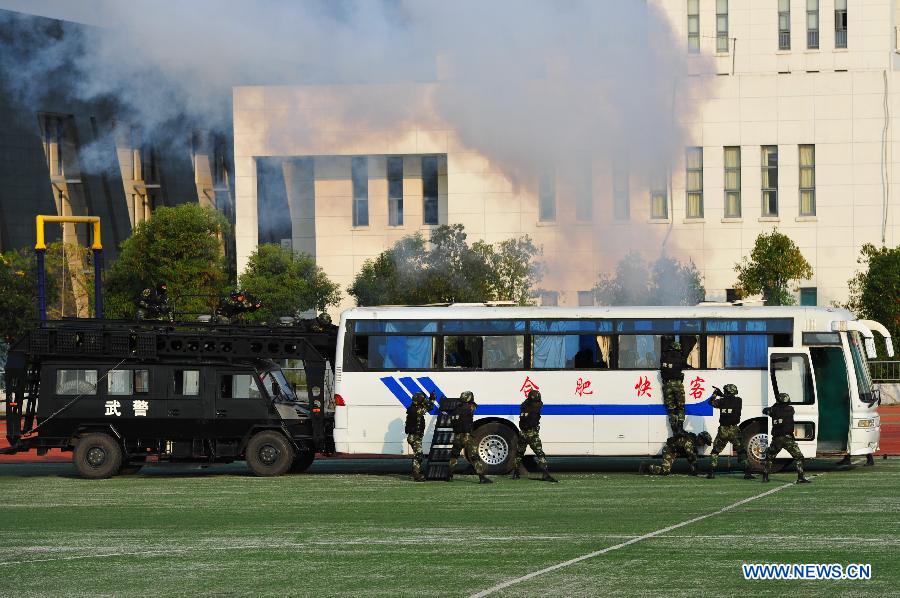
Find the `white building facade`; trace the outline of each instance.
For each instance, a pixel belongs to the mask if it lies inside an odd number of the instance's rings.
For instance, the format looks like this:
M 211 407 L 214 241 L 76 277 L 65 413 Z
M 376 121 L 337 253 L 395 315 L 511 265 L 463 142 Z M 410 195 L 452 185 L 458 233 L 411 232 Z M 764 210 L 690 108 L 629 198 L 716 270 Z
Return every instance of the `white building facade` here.
M 791 237 L 814 269 L 813 278 L 801 282 L 797 302 L 822 305 L 844 300 L 863 243 L 894 246 L 899 242 L 897 132 L 893 120 L 900 112 L 898 35 L 900 4 L 897 0 L 656 0 L 682 42 L 691 75 L 703 79 L 692 94 L 677 94 L 672 107 L 688 132 L 684 150 L 665 175 L 647 182 L 608 160 L 592 159 L 586 177 L 536 177 L 530 186 L 511 181 L 489 157 L 464 145 L 452 129 L 416 121 L 388 127 L 343 117 L 341 96 L 390 93 L 415 100 L 434 92 L 434 83 L 369 86 L 238 87 L 234 91 L 234 124 L 237 272 L 260 242 L 276 242 L 313 255 L 327 274 L 345 290 L 364 263 L 407 234 L 461 222 L 472 240 L 497 241 L 527 233 L 543 248 L 548 270 L 542 282 L 544 303 L 574 306 L 592 301 L 590 290 L 601 270 L 611 270 L 628 249 L 644 250 L 651 261 L 663 250 L 683 260 L 692 259 L 703 276 L 708 300 L 725 300 L 735 285 L 734 265 L 749 254 L 757 235 L 775 228 Z M 341 309 L 354 304 L 346 295 Z

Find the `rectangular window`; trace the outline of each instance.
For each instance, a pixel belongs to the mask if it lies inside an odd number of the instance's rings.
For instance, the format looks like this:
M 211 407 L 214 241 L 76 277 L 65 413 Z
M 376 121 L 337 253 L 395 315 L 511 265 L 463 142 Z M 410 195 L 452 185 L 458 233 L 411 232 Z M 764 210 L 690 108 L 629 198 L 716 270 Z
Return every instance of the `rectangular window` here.
M 444 336 L 444 367 L 448 368 L 493 370 L 500 369 L 524 369 L 524 336 Z
M 728 27 L 728 0 L 716 0 L 716 34 L 717 46 L 716 51 L 719 53 L 727 53 L 729 50 Z
M 540 306 L 558 306 L 558 292 L 554 291 L 541 291 L 540 294 Z
M 97 370 L 68 370 L 57 370 L 56 383 L 56 395 L 97 395 Z
M 800 172 L 800 216 L 814 216 L 816 212 L 815 197 L 815 145 L 799 145 Z
M 595 298 L 594 293 L 591 289 L 586 291 L 578 291 L 577 293 L 579 306 L 593 306 L 595 303 Z
M 368 226 L 369 222 L 368 207 L 368 162 L 366 157 L 353 157 L 351 161 L 351 171 L 353 202 L 352 226 Z
M 724 147 L 724 168 L 725 218 L 741 218 L 741 152 L 740 147 Z
M 612 340 L 612 336 L 580 335 L 534 335 L 532 339 L 532 367 L 538 369 L 587 369 L 608 368 Z
M 423 156 L 421 164 L 423 192 L 423 224 L 430 225 L 437 225 L 439 216 L 438 211 L 438 156 Z
M 403 157 L 388 157 L 387 162 L 388 198 L 389 226 L 403 226 Z
M 659 369 L 661 335 L 618 335 L 618 369 Z
M 524 320 L 454 320 L 443 322 L 442 329 L 444 333 L 511 333 L 520 332 L 524 333 L 526 326 Z
M 547 171 L 542 174 L 539 184 L 539 221 L 544 222 L 552 222 L 556 220 L 556 194 L 555 173 L 552 171 Z
M 699 4 L 699 0 L 687 0 L 687 20 L 688 42 L 688 51 L 691 53 L 700 53 L 699 33 L 700 27 Z
M 356 336 L 354 340 L 354 352 L 363 364 L 369 369 L 431 369 L 435 361 L 435 338 L 430 336 Z
M 422 320 L 361 320 L 355 322 L 353 328 L 356 333 L 404 333 L 409 334 L 437 332 L 437 322 Z
M 736 288 L 727 288 L 726 291 L 726 302 L 731 303 L 738 300 L 739 298 Z
M 261 397 L 260 391 L 253 375 L 249 374 L 225 374 L 220 377 L 220 396 L 224 399 L 257 399 Z
M 199 390 L 200 372 L 197 370 L 173 370 L 174 390 L 174 394 L 180 396 L 199 396 Z
M 806 288 L 800 288 L 800 306 L 817 306 L 817 287 L 808 287 Z
M 591 221 L 593 217 L 593 174 L 590 161 L 587 161 L 582 170 L 579 177 L 576 201 L 576 220 L 581 221 Z
M 703 218 L 703 147 L 690 147 L 686 149 L 686 214 L 687 218 Z
M 807 45 L 808 49 L 819 49 L 819 0 L 807 0 Z
M 847 13 L 847 0 L 835 0 L 835 48 L 847 48 L 847 28 L 848 24 Z
M 760 334 L 747 334 L 745 335 L 710 335 L 706 337 L 707 367 L 711 369 L 732 368 L 766 368 L 768 348 L 772 345 L 772 335 Z
M 790 50 L 791 46 L 790 0 L 779 0 L 778 9 L 778 44 L 779 50 Z
M 761 151 L 761 178 L 762 200 L 762 216 L 767 217 L 778 217 L 778 146 L 762 146 Z
M 630 213 L 629 181 L 628 169 L 617 163 L 613 168 L 613 188 L 614 218 L 620 220 L 625 220 L 629 219 Z
M 149 393 L 150 387 L 150 376 L 149 370 L 134 370 L 134 393 L 139 394 L 144 394 Z
M 652 177 L 650 195 L 651 203 L 651 219 L 668 219 L 668 204 L 667 181 L 665 175 L 660 174 Z
M 131 395 L 133 392 L 133 374 L 132 370 L 110 370 L 107 374 L 107 394 L 112 395 Z

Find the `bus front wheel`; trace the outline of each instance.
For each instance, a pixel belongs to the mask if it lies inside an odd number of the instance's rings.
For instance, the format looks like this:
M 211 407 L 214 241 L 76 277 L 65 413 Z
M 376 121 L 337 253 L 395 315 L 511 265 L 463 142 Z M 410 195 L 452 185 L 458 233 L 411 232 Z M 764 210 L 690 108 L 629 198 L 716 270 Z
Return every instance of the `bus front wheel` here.
M 494 475 L 504 474 L 511 470 L 515 461 L 518 433 L 506 425 L 494 422 L 479 426 L 474 433 L 474 438 L 477 446 L 478 458 L 486 465 L 486 473 Z

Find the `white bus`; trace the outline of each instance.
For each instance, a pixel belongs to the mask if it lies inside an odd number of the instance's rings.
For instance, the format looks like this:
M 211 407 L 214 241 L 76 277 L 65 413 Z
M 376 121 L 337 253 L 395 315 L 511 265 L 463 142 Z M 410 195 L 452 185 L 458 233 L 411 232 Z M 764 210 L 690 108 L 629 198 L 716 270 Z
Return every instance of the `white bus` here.
M 381 307 L 349 309 L 342 314 L 338 334 L 335 376 L 335 443 L 337 452 L 353 454 L 408 455 L 404 431 L 405 409 L 416 391 L 452 397 L 471 389 L 478 405 L 475 424 L 480 456 L 492 474 L 509 471 L 515 454 L 519 405 L 531 388 L 540 389 L 544 403 L 540 432 L 545 452 L 551 456 L 658 456 L 669 434 L 659 371 L 660 345 L 676 337 L 690 354 L 684 376 L 687 430 L 715 434 L 719 418 L 707 401 L 715 385 L 736 384 L 743 399 L 742 428 L 751 461 L 758 466 L 767 445 L 768 420 L 761 408 L 774 403 L 775 392 L 788 392 L 794 404 L 798 445 L 806 456 L 872 455 L 879 445 L 878 391 L 872 387 L 864 355 L 874 356 L 873 330 L 884 336 L 889 352 L 893 354 L 889 332 L 877 322 L 856 320 L 849 311 L 834 308 L 705 306 L 685 307 L 502 307 L 460 304 L 443 307 Z M 433 412 L 425 437 L 426 452 L 434 422 Z

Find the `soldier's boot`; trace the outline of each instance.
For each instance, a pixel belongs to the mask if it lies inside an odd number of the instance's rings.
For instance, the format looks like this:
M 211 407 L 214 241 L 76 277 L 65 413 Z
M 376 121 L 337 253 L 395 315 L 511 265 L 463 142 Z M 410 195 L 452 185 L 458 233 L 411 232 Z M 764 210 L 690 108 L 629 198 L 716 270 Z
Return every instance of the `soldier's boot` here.
M 489 484 L 493 483 L 492 481 L 483 474 L 478 474 L 479 476 L 479 484 Z
M 515 467 L 510 476 L 511 479 L 516 479 L 516 480 L 521 478 L 521 475 L 518 467 Z
M 873 466 L 875 462 L 873 453 L 870 453 L 866 455 L 866 462 L 865 466 Z
M 694 477 L 698 476 L 698 472 L 696 468 L 694 467 L 693 467 L 689 469 L 689 474 L 687 475 Z
M 706 478 L 709 479 L 714 479 L 715 477 L 714 469 L 711 466 L 709 470 L 707 473 Z
M 544 467 L 543 469 L 542 467 L 543 473 L 543 475 L 541 479 L 543 481 L 555 483 L 558 483 L 558 480 L 556 479 L 551 475 L 546 467 Z
M 847 465 L 851 465 L 851 458 L 849 454 L 843 457 L 840 461 L 836 463 L 836 465 L 843 466 Z
M 418 472 L 415 472 L 412 477 L 413 481 L 418 482 L 422 482 L 426 479 L 424 475 Z
M 745 469 L 744 474 L 744 479 L 747 480 L 751 480 L 756 479 L 756 478 L 749 469 Z
M 764 471 L 762 475 L 762 482 L 764 483 L 768 483 L 769 481 L 769 473 L 768 471 Z
M 806 476 L 802 473 L 798 473 L 797 482 L 795 482 L 799 484 L 804 483 L 812 483 L 810 482 L 812 481 L 805 477 Z

